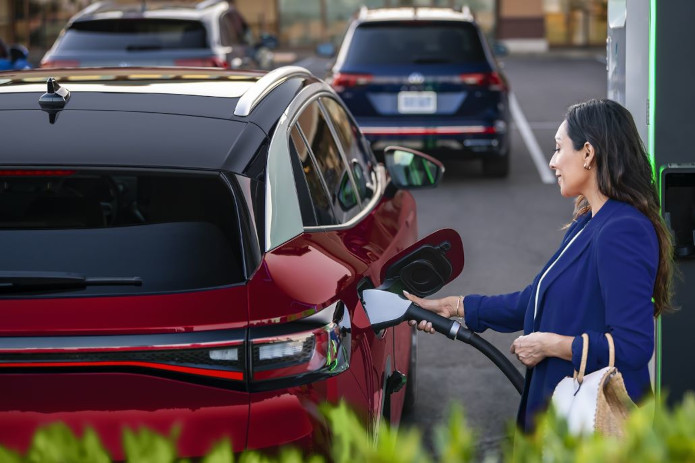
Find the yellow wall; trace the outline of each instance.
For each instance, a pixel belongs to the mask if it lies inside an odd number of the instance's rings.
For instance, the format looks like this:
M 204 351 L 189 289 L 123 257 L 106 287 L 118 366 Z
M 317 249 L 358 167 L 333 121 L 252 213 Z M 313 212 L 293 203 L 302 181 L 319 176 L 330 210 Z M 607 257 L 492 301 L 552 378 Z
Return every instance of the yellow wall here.
M 544 14 L 543 0 L 500 0 L 500 17 L 507 17 L 524 18 L 529 17 L 542 17 Z
M 7 42 L 11 41 L 13 39 L 12 35 L 12 20 L 10 16 L 10 0 L 0 0 L 0 38 Z
M 275 34 L 277 30 L 277 0 L 236 0 L 235 4 L 244 17 L 252 28 L 256 35 L 261 32 L 267 32 Z

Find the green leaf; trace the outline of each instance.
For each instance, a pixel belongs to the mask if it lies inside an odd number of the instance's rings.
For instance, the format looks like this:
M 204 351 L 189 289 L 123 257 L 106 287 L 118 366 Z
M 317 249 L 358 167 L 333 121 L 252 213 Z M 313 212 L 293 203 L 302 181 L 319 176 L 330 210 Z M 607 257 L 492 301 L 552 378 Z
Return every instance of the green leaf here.
M 123 445 L 127 463 L 173 463 L 177 458 L 176 440 L 179 434 L 179 430 L 175 427 L 168 437 L 146 428 L 140 428 L 136 433 L 127 428 L 124 430 Z
M 39 463 L 60 463 L 64 462 L 77 463 L 106 463 L 111 461 L 109 454 L 103 447 L 94 431 L 86 428 L 83 438 L 79 440 L 68 426 L 62 423 L 55 423 L 39 428 L 33 437 L 31 445 L 26 456 L 26 461 Z
M 223 439 L 215 444 L 209 453 L 203 458 L 202 463 L 234 463 L 234 455 L 232 446 L 231 442 L 227 439 Z

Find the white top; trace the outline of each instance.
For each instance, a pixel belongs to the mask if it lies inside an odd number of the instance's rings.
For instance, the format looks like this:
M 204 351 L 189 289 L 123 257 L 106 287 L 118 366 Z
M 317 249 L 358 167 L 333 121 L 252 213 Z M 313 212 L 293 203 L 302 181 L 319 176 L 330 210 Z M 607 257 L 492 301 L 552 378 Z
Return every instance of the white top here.
M 540 289 L 542 282 L 545 277 L 562 256 L 565 252 L 582 232 L 584 228 L 582 228 L 567 244 L 558 256 L 546 270 L 543 274 L 539 280 L 536 290 L 535 302 L 534 311 L 534 321 L 538 311 L 538 301 Z

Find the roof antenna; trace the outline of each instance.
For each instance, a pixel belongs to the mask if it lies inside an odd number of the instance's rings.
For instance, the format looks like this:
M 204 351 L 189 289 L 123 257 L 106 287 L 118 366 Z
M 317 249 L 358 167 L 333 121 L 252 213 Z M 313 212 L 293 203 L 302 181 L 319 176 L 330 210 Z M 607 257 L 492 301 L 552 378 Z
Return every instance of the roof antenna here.
M 49 121 L 51 124 L 55 123 L 57 113 L 63 109 L 70 98 L 70 93 L 68 89 L 59 85 L 54 77 L 50 77 L 47 81 L 47 92 L 42 95 L 39 99 L 39 104 L 43 110 L 49 113 Z

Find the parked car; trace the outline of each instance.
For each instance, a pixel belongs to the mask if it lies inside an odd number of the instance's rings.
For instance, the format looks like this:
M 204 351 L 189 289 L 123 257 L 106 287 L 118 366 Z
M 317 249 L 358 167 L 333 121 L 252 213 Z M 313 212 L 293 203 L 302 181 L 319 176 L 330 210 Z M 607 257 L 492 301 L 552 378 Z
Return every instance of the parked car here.
M 482 159 L 485 174 L 506 177 L 509 167 L 509 123 L 508 84 L 480 28 L 468 10 L 458 11 L 446 8 L 416 8 L 361 9 L 358 16 L 350 24 L 334 65 L 327 79 L 341 97 L 376 150 L 395 144 L 426 150 L 432 154 L 455 159 L 472 157 Z
M 31 67 L 28 61 L 28 56 L 29 54 L 27 48 L 22 45 L 16 44 L 9 46 L 6 45 L 4 41 L 0 38 L 0 71 L 11 70 L 19 70 L 30 69 Z
M 180 456 L 202 456 L 219 438 L 230 438 L 236 451 L 296 444 L 310 451 L 325 449 L 327 426 L 317 405 L 343 399 L 356 408 L 370 430 L 383 419 L 397 424 L 404 406 L 414 404 L 415 329 L 404 324 L 375 333 L 359 300 L 362 291 L 385 283 L 417 293 L 427 279 L 420 265 L 434 249 L 460 256 L 453 268 L 463 265 L 462 249 L 436 233 L 417 242 L 416 202 L 407 189 L 437 185 L 444 167 L 438 161 L 408 148 L 387 148 L 388 168 L 378 162 L 351 116 L 329 85 L 299 67 L 282 67 L 268 73 L 177 68 L 36 70 L 0 74 L 0 125 L 7 136 L 0 165 L 0 312 L 0 445 L 24 451 L 38 426 L 60 420 L 80 434 L 86 426 L 94 427 L 115 460 L 123 459 L 121 430 L 145 426 L 167 435 L 174 425 L 180 426 Z M 438 288 L 458 274 L 450 265 L 433 276 Z M 423 242 L 429 250 L 413 254 Z M 406 275 L 418 280 L 412 289 Z
M 72 17 L 41 61 L 41 67 L 152 66 L 199 66 L 203 67 L 268 69 L 272 67 L 273 54 L 266 45 L 272 43 L 273 36 L 268 36 L 261 42 L 255 43 L 247 23 L 232 1 L 220 0 L 206 0 L 195 3 L 174 4 L 155 0 L 141 3 L 96 2 Z

